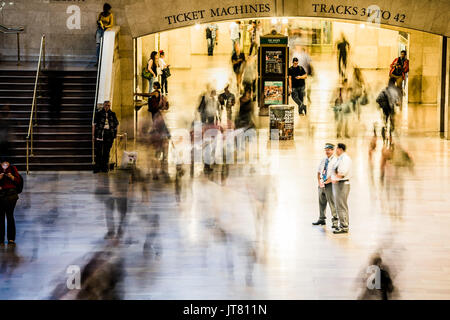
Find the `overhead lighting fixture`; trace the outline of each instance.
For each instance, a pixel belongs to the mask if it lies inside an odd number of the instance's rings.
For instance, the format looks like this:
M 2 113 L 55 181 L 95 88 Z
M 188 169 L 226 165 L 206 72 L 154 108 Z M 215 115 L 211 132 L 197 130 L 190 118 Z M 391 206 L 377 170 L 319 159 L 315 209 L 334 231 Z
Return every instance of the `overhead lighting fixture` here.
M 365 28 L 365 24 L 363 22 L 361 25 L 360 23 L 360 28 L 363 29 Z
M 198 23 L 195 24 L 195 29 L 198 30 L 200 29 L 200 24 Z
M 276 18 L 272 18 L 271 22 L 273 23 L 271 24 L 277 24 L 278 23 L 278 19 Z
M 283 24 L 287 24 L 288 23 L 288 19 L 287 18 L 283 18 L 282 21 Z

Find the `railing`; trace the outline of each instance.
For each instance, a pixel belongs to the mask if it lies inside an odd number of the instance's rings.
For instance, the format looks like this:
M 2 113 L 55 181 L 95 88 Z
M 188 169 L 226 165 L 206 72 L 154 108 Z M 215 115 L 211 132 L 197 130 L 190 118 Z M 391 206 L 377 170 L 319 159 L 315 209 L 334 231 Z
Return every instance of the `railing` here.
M 92 165 L 96 164 L 95 163 L 95 123 L 94 125 L 95 116 L 97 109 L 98 100 L 99 88 L 100 76 L 102 63 L 103 47 L 103 38 L 104 40 L 103 36 L 101 39 L 100 48 L 98 60 L 97 75 L 96 84 L 96 88 L 92 118 Z
M 41 38 L 40 50 L 38 63 L 35 80 L 35 84 L 33 94 L 32 104 L 31 108 L 28 132 L 26 139 L 26 170 L 29 175 L 29 159 L 30 155 L 34 157 L 33 150 L 33 128 L 37 123 L 37 111 L 36 100 L 37 90 L 39 79 L 41 68 L 41 60 L 43 60 L 43 64 L 45 69 L 45 34 Z M 31 150 L 31 155 L 30 153 Z
M 17 36 L 17 53 L 18 65 L 20 65 L 20 33 L 23 33 L 25 29 L 23 28 L 25 27 L 8 27 L 1 25 L 0 26 L 0 32 L 4 34 L 16 34 Z

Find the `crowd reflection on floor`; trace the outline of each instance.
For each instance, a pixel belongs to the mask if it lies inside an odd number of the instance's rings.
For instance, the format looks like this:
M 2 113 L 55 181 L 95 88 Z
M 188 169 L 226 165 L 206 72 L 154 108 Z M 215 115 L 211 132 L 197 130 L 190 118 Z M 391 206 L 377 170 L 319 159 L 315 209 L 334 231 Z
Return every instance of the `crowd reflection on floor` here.
M 403 144 L 415 158 L 415 172 L 392 177 L 396 189 L 402 183 L 402 193 L 392 192 L 389 199 L 379 181 L 380 170 L 374 165 L 374 183 L 369 182 L 368 139 L 359 138 L 348 141 L 348 152 L 355 163 L 350 200 L 350 233 L 346 235 L 333 235 L 329 227 L 311 227 L 318 214 L 317 192 L 314 171 L 318 161 L 322 156 L 324 139 L 314 139 L 297 136 L 295 142 L 282 142 L 277 161 L 263 161 L 256 166 L 236 165 L 231 167 L 225 179 L 219 165 L 211 175 L 203 175 L 200 165 L 192 179 L 188 173 L 177 179 L 174 166 L 170 167 L 170 181 L 146 179 L 129 184 L 129 173 L 122 171 L 96 175 L 87 172 L 75 173 L 45 173 L 29 175 L 16 212 L 18 231 L 18 246 L 1 249 L 0 299 L 76 298 L 167 299 L 267 298 L 271 299 L 332 298 L 357 298 L 364 288 L 361 272 L 365 270 L 372 255 L 378 252 L 391 270 L 398 296 L 402 298 L 448 298 L 450 290 L 448 263 L 450 250 L 447 229 L 450 222 L 448 212 L 449 145 L 447 141 L 437 138 L 404 138 Z M 83 285 L 90 284 L 82 293 L 67 289 L 68 266 L 80 266 Z M 381 150 L 380 146 L 375 152 L 374 161 L 379 161 Z M 142 149 L 139 165 L 145 163 L 145 153 Z

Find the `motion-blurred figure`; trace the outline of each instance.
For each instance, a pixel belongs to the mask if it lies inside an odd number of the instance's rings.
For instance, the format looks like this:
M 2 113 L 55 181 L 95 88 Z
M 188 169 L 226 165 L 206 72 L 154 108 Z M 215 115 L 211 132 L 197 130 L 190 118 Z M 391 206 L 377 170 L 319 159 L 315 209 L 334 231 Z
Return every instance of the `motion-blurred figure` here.
M 218 99 L 221 106 L 221 110 L 225 106 L 227 116 L 227 120 L 230 121 L 232 120 L 232 116 L 233 108 L 235 104 L 236 101 L 235 96 L 232 92 L 229 91 L 230 84 L 227 84 L 224 89 L 224 92 L 219 95 Z
M 363 277 L 364 281 L 364 288 L 362 293 L 359 298 L 361 300 L 389 300 L 391 295 L 394 290 L 393 282 L 389 273 L 388 267 L 382 264 L 382 258 L 377 254 L 371 258 L 370 264 L 367 269 L 365 274 L 368 274 L 368 277 Z
M 403 213 L 404 191 L 404 177 L 408 170 L 411 175 L 414 171 L 414 162 L 411 155 L 396 141 L 394 142 L 391 141 L 388 145 L 384 145 L 382 152 L 381 163 L 381 174 L 380 176 L 386 203 L 387 205 L 387 209 L 393 217 L 401 217 Z
M 108 243 L 103 250 L 95 252 L 81 270 L 80 288 L 68 289 L 66 279 L 57 281 L 60 283 L 51 294 L 50 299 L 63 300 L 119 300 L 123 298 L 120 286 L 123 280 L 124 274 L 124 261 L 120 254 L 118 241 L 113 243 Z
M 401 96 L 399 90 L 395 85 L 395 79 L 390 77 L 389 81 L 388 86 L 380 92 L 376 100 L 376 101 L 381 109 L 383 116 L 383 121 L 384 125 L 382 129 L 382 137 L 385 144 L 392 140 L 392 135 L 395 130 L 395 108 L 399 103 Z
M 240 94 L 241 90 L 242 82 L 242 77 L 246 62 L 245 54 L 241 51 L 240 46 L 237 42 L 235 45 L 235 51 L 232 56 L 231 59 L 233 70 L 235 74 L 236 78 L 236 89 L 237 94 Z
M 338 69 L 341 79 L 346 79 L 346 71 L 347 67 L 348 53 L 350 49 L 350 45 L 348 41 L 346 40 L 345 36 L 342 32 L 341 35 L 341 39 L 337 43 L 336 45 L 338 53 Z
M 308 82 L 306 85 L 306 100 L 307 98 L 309 104 L 311 104 L 311 83 L 315 80 L 313 79 L 314 73 L 314 68 L 313 70 L 312 60 L 305 47 L 302 47 L 301 50 L 300 54 L 298 55 L 299 65 L 303 67 L 303 68 L 306 72 L 308 77 Z
M 337 96 L 334 102 L 334 106 L 333 108 L 336 125 L 336 137 L 340 138 L 343 136 L 350 139 L 349 130 L 349 116 L 351 112 L 351 103 L 349 95 L 350 89 L 345 84 L 339 87 L 337 92 Z
M 11 134 L 9 128 L 9 124 L 8 119 L 10 115 L 10 106 L 8 105 L 4 105 L 3 108 L 2 116 L 0 119 L 0 156 L 7 156 L 7 157 L 11 156 L 11 146 L 10 142 L 12 139 Z
M 363 99 L 367 99 L 367 96 L 363 95 L 365 94 L 365 82 L 361 72 L 360 68 L 355 67 L 353 72 L 352 93 L 351 99 L 352 105 L 352 110 L 357 116 L 358 121 L 360 120 L 361 108 L 361 104 L 367 104 L 367 102 L 363 101 Z
M 166 97 L 162 95 L 160 91 L 161 87 L 158 81 L 153 83 L 154 90 L 150 95 L 148 109 L 152 116 L 152 126 L 149 133 L 149 139 L 151 150 L 150 162 L 152 170 L 153 178 L 154 180 L 158 180 L 160 174 L 168 181 L 168 159 L 169 141 L 171 137 L 163 116 L 162 112 L 168 109 L 168 103 Z

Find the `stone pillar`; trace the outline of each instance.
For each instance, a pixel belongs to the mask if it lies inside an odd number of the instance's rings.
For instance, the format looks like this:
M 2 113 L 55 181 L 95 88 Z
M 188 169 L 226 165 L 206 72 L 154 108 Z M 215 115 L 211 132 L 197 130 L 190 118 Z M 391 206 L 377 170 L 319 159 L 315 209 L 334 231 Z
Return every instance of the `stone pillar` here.
M 411 31 L 408 58 L 410 61 L 410 71 L 408 77 L 408 127 L 410 131 L 431 132 L 440 132 L 440 127 L 439 120 L 440 114 L 438 104 L 439 98 L 441 66 L 441 37 L 432 34 L 416 31 Z
M 446 139 L 450 140 L 450 112 L 449 108 L 450 96 L 450 74 L 449 76 L 450 70 L 450 42 L 448 38 L 447 39 L 447 54 L 446 61 L 447 59 L 445 74 L 445 107 L 444 105 L 445 110 L 445 114 L 444 118 L 445 120 L 444 129 L 445 127 L 444 135 Z

